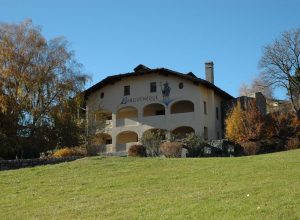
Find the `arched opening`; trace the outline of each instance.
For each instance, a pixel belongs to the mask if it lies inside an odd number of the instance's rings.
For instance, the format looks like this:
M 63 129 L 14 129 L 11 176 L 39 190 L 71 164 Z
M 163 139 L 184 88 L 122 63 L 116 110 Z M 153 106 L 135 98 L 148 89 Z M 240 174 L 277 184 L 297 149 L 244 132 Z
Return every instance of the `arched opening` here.
M 106 133 L 97 133 L 99 134 L 95 134 L 91 139 L 91 144 L 94 145 L 105 145 L 110 144 L 112 143 L 112 139 L 111 135 L 110 135 Z
M 127 151 L 129 147 L 133 144 L 134 144 L 138 142 L 138 134 L 132 131 L 126 131 L 119 133 L 117 136 L 117 143 L 116 150 L 119 151 Z
M 195 133 L 195 131 L 192 127 L 186 126 L 180 126 L 182 127 L 178 127 L 174 129 L 173 129 L 171 133 L 176 137 L 174 138 L 180 138 L 178 139 L 185 138 L 188 134 L 192 133 Z
M 119 109 L 116 115 L 116 125 L 117 127 L 124 126 L 129 126 L 136 125 L 138 124 L 137 120 L 138 116 L 138 110 L 134 107 L 125 107 L 120 109 Z
M 117 144 L 124 144 L 134 142 L 138 142 L 138 134 L 132 131 L 126 131 L 119 133 L 117 136 Z
M 174 103 L 171 107 L 171 114 L 182 113 L 190 112 L 194 112 L 194 103 L 190 101 L 186 100 L 181 100 L 183 101 L 178 101 Z
M 144 117 L 151 116 L 161 115 L 165 115 L 165 108 L 162 104 L 156 103 L 152 103 L 154 104 L 150 104 L 144 107 L 143 113 Z
M 116 117 L 116 119 L 134 118 L 137 118 L 138 116 L 138 110 L 134 107 L 130 107 L 130 106 L 128 107 L 124 107 L 118 110 Z
M 90 138 L 90 145 L 95 147 L 94 148 L 95 150 L 99 152 L 103 152 L 107 151 L 107 145 L 113 144 L 112 143 L 112 139 L 111 135 L 110 135 L 106 133 L 98 133 L 94 135 Z

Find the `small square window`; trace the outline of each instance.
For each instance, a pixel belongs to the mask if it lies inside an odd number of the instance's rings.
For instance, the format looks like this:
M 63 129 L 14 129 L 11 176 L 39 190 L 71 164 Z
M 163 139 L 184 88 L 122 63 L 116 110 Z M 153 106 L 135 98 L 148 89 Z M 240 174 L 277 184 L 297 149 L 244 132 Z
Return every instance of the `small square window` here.
M 129 86 L 124 86 L 124 96 L 126 96 L 130 95 L 130 86 L 128 85 Z
M 104 93 L 103 92 L 100 94 L 100 98 L 103 99 L 104 97 Z
M 151 82 L 150 85 L 150 92 L 152 93 L 157 91 L 156 82 Z

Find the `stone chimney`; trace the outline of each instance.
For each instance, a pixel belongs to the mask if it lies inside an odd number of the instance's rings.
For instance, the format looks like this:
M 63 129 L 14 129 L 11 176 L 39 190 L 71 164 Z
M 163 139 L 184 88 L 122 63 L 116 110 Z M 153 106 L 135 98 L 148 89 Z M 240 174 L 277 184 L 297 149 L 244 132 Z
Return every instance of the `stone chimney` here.
M 211 60 L 210 62 L 206 62 L 205 65 L 205 69 L 206 81 L 210 82 L 210 83 L 214 84 L 214 64 Z

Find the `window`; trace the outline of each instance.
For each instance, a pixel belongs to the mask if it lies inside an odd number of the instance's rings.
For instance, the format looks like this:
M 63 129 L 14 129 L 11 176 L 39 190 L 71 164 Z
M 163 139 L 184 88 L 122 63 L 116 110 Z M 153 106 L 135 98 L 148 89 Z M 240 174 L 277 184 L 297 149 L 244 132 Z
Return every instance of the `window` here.
M 112 140 L 110 139 L 106 139 L 105 143 L 108 145 L 108 144 L 112 144 Z
M 104 93 L 102 92 L 100 96 L 101 99 L 105 98 L 104 97 Z
M 204 126 L 204 140 L 208 140 L 208 128 Z
M 106 118 L 106 120 L 112 120 L 112 115 L 107 115 Z
M 157 110 L 155 114 L 158 115 L 165 115 L 165 110 Z
M 181 81 L 179 84 L 179 89 L 183 89 L 183 83 Z
M 219 109 L 220 108 L 216 107 L 216 119 L 219 120 Z
M 217 139 L 220 139 L 220 134 L 221 133 L 217 132 Z
M 205 100 L 203 104 L 204 104 L 204 113 L 206 116 L 207 112 L 207 105 Z
M 150 92 L 152 93 L 157 91 L 156 82 L 151 82 L 150 85 Z
M 130 86 L 128 85 L 129 86 L 124 86 L 124 96 L 126 96 L 130 95 Z

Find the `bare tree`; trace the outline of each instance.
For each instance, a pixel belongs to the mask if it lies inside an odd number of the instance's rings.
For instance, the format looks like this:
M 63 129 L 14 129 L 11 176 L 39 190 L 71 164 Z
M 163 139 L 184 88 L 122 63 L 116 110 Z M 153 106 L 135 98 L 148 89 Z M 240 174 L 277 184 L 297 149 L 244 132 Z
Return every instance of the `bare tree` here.
M 251 96 L 251 94 L 259 92 L 261 92 L 266 98 L 271 99 L 273 98 L 273 88 L 263 76 L 261 73 L 260 75 L 255 78 L 254 79 L 250 84 L 243 83 L 240 88 L 239 91 L 240 95 L 243 96 Z
M 265 80 L 270 83 L 268 84 L 282 87 L 286 89 L 295 112 L 300 119 L 300 63 L 299 59 L 300 55 L 300 29 L 296 29 L 282 33 L 279 39 L 275 40 L 275 42 L 264 47 L 263 55 L 260 61 L 260 65 L 263 70 L 263 75 Z

